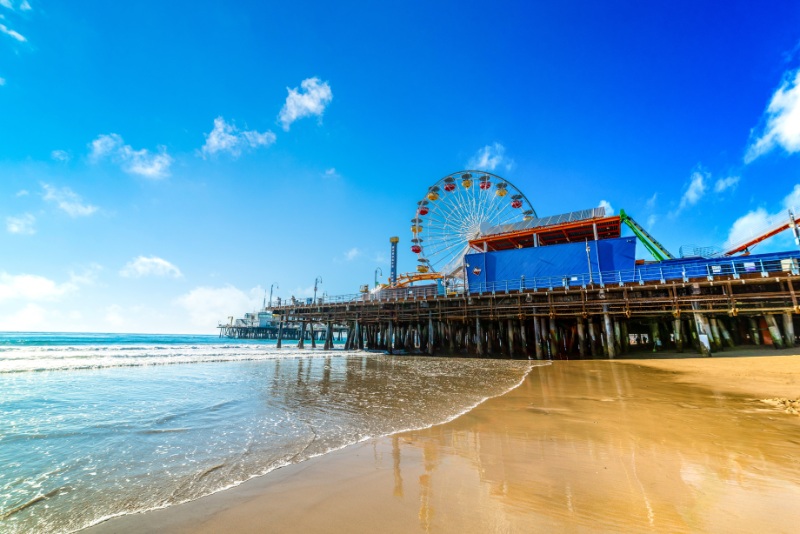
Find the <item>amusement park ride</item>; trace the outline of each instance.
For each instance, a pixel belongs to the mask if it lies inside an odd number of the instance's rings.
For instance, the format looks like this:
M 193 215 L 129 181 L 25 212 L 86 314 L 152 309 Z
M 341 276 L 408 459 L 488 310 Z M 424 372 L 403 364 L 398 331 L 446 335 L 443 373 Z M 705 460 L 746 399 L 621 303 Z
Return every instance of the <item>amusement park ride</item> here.
M 417 282 L 434 282 L 443 286 L 445 291 L 461 291 L 466 278 L 464 256 L 471 252 L 477 253 L 619 238 L 624 223 L 658 262 L 678 259 L 622 209 L 617 216 L 607 216 L 603 207 L 540 218 L 526 196 L 508 180 L 485 171 L 465 170 L 448 175 L 429 187 L 423 199 L 418 202 L 411 224 L 411 250 L 417 257 L 416 271 L 397 276 L 396 255 L 397 238 L 392 238 L 392 272 L 388 283 L 374 288 L 373 292 L 408 287 Z M 790 210 L 786 219 L 753 233 L 751 237 L 729 248 L 681 246 L 681 258 L 696 257 L 717 258 L 748 254 L 755 245 L 787 229 L 792 229 L 796 243 L 800 246 L 800 235 L 793 214 Z

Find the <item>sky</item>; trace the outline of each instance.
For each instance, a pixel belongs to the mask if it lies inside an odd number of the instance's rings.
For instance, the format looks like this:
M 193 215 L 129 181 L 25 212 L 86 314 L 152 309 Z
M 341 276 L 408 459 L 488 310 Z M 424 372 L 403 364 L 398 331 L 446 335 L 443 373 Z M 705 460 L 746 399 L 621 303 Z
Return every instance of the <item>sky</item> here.
M 675 255 L 685 245 L 722 247 L 736 243 L 800 206 L 800 3 L 793 0 L 733 1 L 386 2 L 160 1 L 115 2 L 36 0 L 0 0 L 0 330 L 216 334 L 217 323 L 259 308 L 267 297 L 311 297 L 318 278 L 318 295 L 346 295 L 389 275 L 390 236 L 399 236 L 399 272 L 415 269 L 409 222 L 429 187 L 450 173 L 475 168 L 502 176 L 524 193 L 541 217 L 598 206 L 629 213 Z M 753 249 L 762 252 L 797 248 L 787 231 Z M 652 259 L 641 246 L 637 257 Z

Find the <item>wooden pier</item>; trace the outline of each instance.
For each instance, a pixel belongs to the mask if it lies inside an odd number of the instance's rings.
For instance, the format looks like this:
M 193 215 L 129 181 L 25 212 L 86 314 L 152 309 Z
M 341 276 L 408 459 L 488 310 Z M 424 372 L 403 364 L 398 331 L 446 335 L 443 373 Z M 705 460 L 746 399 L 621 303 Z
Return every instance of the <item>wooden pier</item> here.
M 778 348 L 795 346 L 795 319 L 800 312 L 794 283 L 799 276 L 789 272 L 779 271 L 656 282 L 516 291 L 450 295 L 411 295 L 405 298 L 396 292 L 381 299 L 371 295 L 313 304 L 291 304 L 272 309 L 280 323 L 275 334 L 279 346 L 293 328 L 305 332 L 309 324 L 325 325 L 320 335 L 326 349 L 333 348 L 334 328 L 346 328 L 345 349 L 364 349 L 423 354 L 542 359 L 555 358 L 611 358 L 633 351 L 693 351 L 706 356 L 739 345 L 771 345 Z

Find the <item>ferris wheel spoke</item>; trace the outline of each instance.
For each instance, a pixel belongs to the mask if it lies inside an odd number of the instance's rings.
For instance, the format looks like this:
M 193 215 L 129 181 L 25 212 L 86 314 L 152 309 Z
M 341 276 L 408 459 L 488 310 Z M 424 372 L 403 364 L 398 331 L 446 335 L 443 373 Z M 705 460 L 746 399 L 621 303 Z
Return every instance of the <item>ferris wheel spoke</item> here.
M 436 193 L 439 197 L 420 205 L 415 218 L 422 219 L 417 225 L 423 227 L 414 236 L 420 239 L 413 247 L 422 263 L 434 270 L 455 268 L 459 257 L 470 250 L 468 243 L 488 228 L 523 220 L 525 211 L 513 207 L 512 202 L 521 198 L 527 209 L 533 210 L 526 198 L 511 184 L 500 177 L 484 171 L 460 171 L 441 179 L 429 189 L 429 193 Z M 470 187 L 463 187 L 464 176 L 467 172 L 472 175 Z M 506 193 L 502 193 L 503 188 L 496 187 L 499 182 L 504 182 Z M 448 184 L 453 184 L 452 191 L 447 191 Z M 426 213 L 418 213 L 423 206 Z M 486 181 L 490 184 L 481 188 Z M 485 181 L 480 179 L 486 175 Z

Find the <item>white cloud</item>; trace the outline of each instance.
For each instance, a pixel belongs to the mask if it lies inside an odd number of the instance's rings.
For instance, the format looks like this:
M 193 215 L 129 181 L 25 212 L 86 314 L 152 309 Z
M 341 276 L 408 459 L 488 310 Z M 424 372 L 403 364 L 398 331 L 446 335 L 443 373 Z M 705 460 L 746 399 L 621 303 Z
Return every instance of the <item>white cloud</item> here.
M 797 184 L 789 194 L 783 199 L 781 209 L 774 213 L 770 213 L 765 209 L 761 207 L 751 211 L 741 217 L 734 222 L 729 231 L 728 237 L 722 247 L 727 250 L 742 242 L 759 235 L 772 226 L 788 218 L 788 210 L 792 210 L 797 216 L 800 205 L 800 184 Z
M 332 100 L 332 92 L 330 87 L 327 82 L 320 82 L 319 78 L 314 77 L 306 79 L 301 82 L 301 91 L 296 88 L 292 89 L 287 87 L 288 95 L 278 117 L 285 131 L 289 131 L 291 123 L 301 118 L 315 115 L 321 118 L 326 107 Z
M 226 322 L 229 316 L 236 318 L 241 317 L 244 312 L 258 309 L 262 302 L 264 292 L 261 287 L 252 288 L 248 294 L 235 287 L 229 285 L 221 288 L 207 287 L 198 287 L 176 299 L 176 304 L 185 309 L 193 325 L 197 327 L 210 330 L 220 322 Z
M 358 257 L 361 253 L 361 252 L 358 248 L 354 247 L 349 250 L 344 254 L 345 258 L 347 261 L 351 261 Z
M 491 145 L 487 145 L 477 151 L 470 159 L 467 164 L 468 168 L 472 169 L 481 170 L 492 172 L 500 166 L 503 166 L 506 170 L 510 170 L 514 166 L 514 161 L 506 158 L 505 151 L 505 147 L 501 144 L 496 142 Z
M 208 155 L 214 155 L 220 152 L 226 152 L 234 157 L 238 157 L 244 148 L 256 148 L 260 146 L 268 146 L 272 144 L 276 141 L 276 136 L 273 132 L 269 131 L 262 133 L 254 130 L 248 131 L 239 131 L 234 125 L 226 123 L 223 117 L 217 117 L 214 121 L 214 128 L 206 137 L 206 142 L 202 148 L 202 153 L 204 157 Z
M 6 219 L 7 232 L 14 234 L 25 234 L 30 235 L 35 234 L 35 229 L 33 226 L 36 220 L 35 216 L 29 213 L 26 213 L 17 217 L 9 216 Z
M 120 327 L 125 325 L 127 321 L 123 318 L 123 309 L 120 305 L 112 304 L 106 308 L 104 318 L 107 323 L 115 327 Z
M 709 177 L 708 173 L 701 170 L 697 170 L 692 173 L 689 184 L 680 202 L 678 211 L 695 204 L 703 197 L 706 191 L 706 184 L 705 182 Z
M 66 162 L 70 161 L 71 157 L 69 153 L 63 150 L 53 150 L 51 153 L 51 158 L 56 161 L 62 162 Z
M 168 261 L 154 256 L 150 257 L 139 256 L 132 261 L 125 265 L 119 274 L 124 277 L 128 277 L 137 278 L 145 276 L 166 276 L 176 278 L 182 277 L 181 271 L 174 265 Z
M 606 208 L 605 209 L 605 214 L 606 216 L 610 216 L 614 215 L 615 211 L 611 204 L 607 201 L 605 200 L 601 200 L 598 207 Z
M 781 147 L 789 154 L 800 151 L 800 69 L 786 73 L 780 87 L 773 95 L 762 120 L 764 124 L 763 130 L 758 137 L 750 142 L 744 157 L 745 163 L 749 163 L 777 147 Z
M 110 134 L 103 134 L 89 144 L 90 148 L 89 160 L 96 163 L 108 157 L 115 163 L 119 164 L 125 172 L 142 176 L 152 179 L 158 179 L 168 176 L 170 166 L 173 160 L 166 152 L 166 148 L 162 146 L 158 147 L 158 153 L 151 154 L 147 149 L 136 150 L 125 143 L 120 135 L 114 133 Z
M 23 0 L 20 2 L 18 2 L 20 11 L 30 11 L 32 8 L 28 0 Z M 4 7 L 11 10 L 14 10 L 14 6 L 10 0 L 0 0 L 0 7 Z
M 658 198 L 658 193 L 656 192 L 647 200 L 645 204 L 648 209 L 652 209 L 656 206 L 657 196 Z
M 47 324 L 48 320 L 52 320 L 52 315 L 43 307 L 34 303 L 28 303 L 21 309 L 9 315 L 0 318 L 0 330 L 7 331 L 32 331 L 41 328 Z
M 67 187 L 57 188 L 47 184 L 41 184 L 45 192 L 43 197 L 45 201 L 52 202 L 58 205 L 58 207 L 72 217 L 88 216 L 96 212 L 98 208 L 89 204 L 85 204 L 80 196 Z
M 0 86 L 2 86 L 6 85 L 6 81 L 5 78 L 0 77 Z
M 738 184 L 740 180 L 740 176 L 728 176 L 730 177 L 722 178 L 718 179 L 715 183 L 714 190 L 717 193 L 721 193 L 728 189 L 735 188 Z
M 57 300 L 65 294 L 75 291 L 78 287 L 76 283 L 72 281 L 61 284 L 44 277 L 30 274 L 12 275 L 4 272 L 0 272 L 0 302 L 10 300 L 41 301 L 50 301 Z
M 26 42 L 27 40 L 26 38 L 14 30 L 9 28 L 5 24 L 0 24 L 0 33 L 3 33 L 15 39 L 20 42 Z
M 340 176 L 338 172 L 337 172 L 335 168 L 329 168 L 328 170 L 327 168 L 323 174 L 323 177 L 328 178 L 339 178 Z

